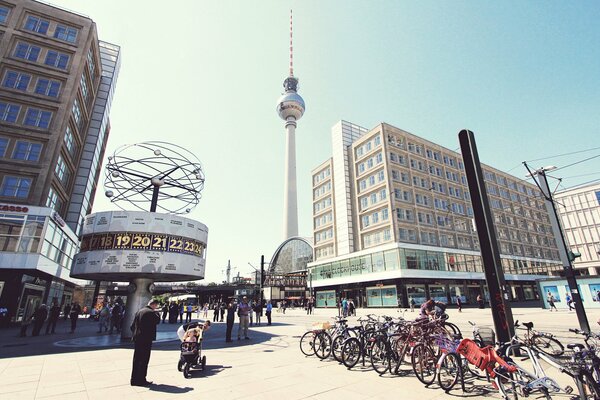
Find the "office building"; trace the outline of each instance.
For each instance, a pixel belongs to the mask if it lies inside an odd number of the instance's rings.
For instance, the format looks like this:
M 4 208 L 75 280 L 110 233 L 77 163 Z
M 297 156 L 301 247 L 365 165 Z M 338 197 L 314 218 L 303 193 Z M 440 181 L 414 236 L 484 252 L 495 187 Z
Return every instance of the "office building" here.
M 0 203 L 0 306 L 7 307 L 11 321 L 18 321 L 28 317 L 40 303 L 51 303 L 54 298 L 61 304 L 70 303 L 76 282 L 68 276 L 71 260 L 78 247 L 77 235 L 84 216 L 90 211 L 110 126 L 108 115 L 120 64 L 120 47 L 99 40 L 95 24 L 90 18 L 40 2 L 24 0 L 0 2 Z
M 580 253 L 582 257 L 574 259 L 573 266 L 579 275 L 598 275 L 600 271 L 600 183 L 595 183 L 555 193 L 554 198 L 557 210 L 559 214 L 566 242 L 571 251 Z
M 418 303 L 429 297 L 451 302 L 459 295 L 464 302 L 473 303 L 478 295 L 487 296 L 479 246 L 461 154 L 385 123 L 380 124 L 370 130 L 342 120 L 332 128 L 332 157 L 313 170 L 313 226 L 315 262 L 309 263 L 309 283 L 319 306 L 332 305 L 341 297 L 355 298 L 360 306 L 386 306 L 407 305 L 411 297 Z M 557 274 L 561 267 L 545 206 L 537 187 L 487 165 L 482 165 L 491 209 L 493 213 L 503 267 L 514 300 L 531 300 L 538 297 L 535 280 L 549 274 Z

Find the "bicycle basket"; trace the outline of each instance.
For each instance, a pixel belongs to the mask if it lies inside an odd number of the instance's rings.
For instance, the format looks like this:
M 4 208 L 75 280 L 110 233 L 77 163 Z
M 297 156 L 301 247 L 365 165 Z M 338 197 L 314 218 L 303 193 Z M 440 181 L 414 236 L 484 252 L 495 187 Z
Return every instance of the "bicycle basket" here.
M 460 340 L 454 340 L 444 335 L 440 334 L 440 335 L 435 336 L 434 341 L 435 339 L 435 343 L 442 351 L 449 352 L 456 352 L 458 346 L 460 342 Z
M 579 352 L 575 352 L 571 350 L 565 350 L 564 354 L 560 358 L 560 363 L 567 367 L 572 368 L 580 368 L 589 369 L 594 367 L 595 356 L 590 353 L 584 355 Z
M 495 333 L 493 329 L 485 327 L 481 327 L 480 329 L 479 327 L 479 334 L 482 341 L 483 346 L 489 346 L 487 345 L 495 346 L 496 341 L 495 340 Z
M 326 330 L 331 328 L 331 324 L 328 322 L 319 322 L 313 324 L 312 327 L 313 330 Z

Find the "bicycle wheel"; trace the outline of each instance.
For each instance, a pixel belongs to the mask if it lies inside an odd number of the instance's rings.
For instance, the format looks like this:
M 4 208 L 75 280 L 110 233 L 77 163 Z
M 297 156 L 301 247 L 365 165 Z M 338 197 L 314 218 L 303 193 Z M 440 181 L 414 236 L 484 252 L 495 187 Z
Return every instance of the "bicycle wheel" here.
M 428 385 L 434 382 L 436 375 L 436 358 L 434 352 L 430 347 L 420 343 L 414 347 L 411 357 L 411 361 L 414 373 L 423 384 Z
M 333 356 L 333 358 L 337 361 L 341 363 L 342 362 L 342 358 L 341 352 L 343 344 L 346 339 L 347 338 L 343 335 L 338 335 L 333 339 L 331 347 L 331 353 Z
M 354 367 L 358 362 L 361 356 L 361 347 L 359 339 L 355 338 L 350 338 L 343 343 L 341 354 L 341 359 L 343 364 L 349 369 Z
M 494 379 L 494 383 L 505 400 L 518 400 L 517 386 L 515 383 L 515 377 L 512 373 L 507 372 L 501 375 L 497 375 Z
M 541 335 L 533 335 L 531 339 L 532 345 L 538 350 L 550 356 L 558 357 L 564 353 L 564 347 L 561 342 L 556 339 L 552 337 Z
M 300 349 L 302 353 L 306 356 L 311 356 L 315 354 L 315 350 L 314 346 L 315 340 L 315 336 L 314 332 L 310 331 L 309 331 L 304 334 L 303 335 L 300 340 Z
M 444 322 L 443 326 L 447 331 L 453 335 L 463 335 L 458 327 L 458 326 L 453 323 L 449 322 Z
M 440 363 L 438 373 L 438 382 L 441 388 L 447 392 L 451 390 L 456 384 L 461 374 L 461 358 L 455 353 L 449 353 L 441 357 L 443 357 Z
M 370 356 L 371 364 L 372 368 L 380 375 L 384 374 L 388 370 L 390 366 L 390 361 L 387 355 L 386 344 L 383 339 L 378 339 L 373 345 Z
M 331 350 L 331 343 L 332 341 L 330 335 L 325 332 L 319 332 L 316 336 L 314 346 L 315 354 L 319 359 L 324 359 L 330 356 Z

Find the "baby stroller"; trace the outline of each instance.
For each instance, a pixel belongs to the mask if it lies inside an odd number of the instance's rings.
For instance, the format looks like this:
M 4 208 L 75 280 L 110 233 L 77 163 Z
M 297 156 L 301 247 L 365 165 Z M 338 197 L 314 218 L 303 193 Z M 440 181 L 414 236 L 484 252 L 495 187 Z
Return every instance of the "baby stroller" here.
M 178 371 L 183 372 L 184 378 L 191 378 L 191 369 L 199 369 L 204 370 L 206 365 L 206 356 L 201 354 L 202 352 L 202 339 L 204 330 L 207 329 L 207 325 L 202 322 L 193 322 L 195 323 L 185 324 L 178 329 L 177 333 L 181 341 L 181 349 L 180 358 L 178 364 Z

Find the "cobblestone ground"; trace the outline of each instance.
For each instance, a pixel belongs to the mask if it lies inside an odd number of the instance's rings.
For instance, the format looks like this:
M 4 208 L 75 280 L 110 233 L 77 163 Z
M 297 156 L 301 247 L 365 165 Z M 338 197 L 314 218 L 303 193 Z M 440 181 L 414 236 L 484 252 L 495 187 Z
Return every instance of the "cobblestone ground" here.
M 483 398 L 501 398 L 484 380 L 467 386 L 471 392 L 463 393 L 459 388 L 448 394 L 433 386 L 426 388 L 413 376 L 379 376 L 369 368 L 348 370 L 336 362 L 303 356 L 299 349 L 299 337 L 314 322 L 323 321 L 336 314 L 336 310 L 319 310 L 309 317 L 303 310 L 288 310 L 285 315 L 274 311 L 272 326 L 253 326 L 250 330 L 251 340 L 235 341 L 237 325 L 234 329 L 234 343 L 224 343 L 225 323 L 216 323 L 205 336 L 203 353 L 208 358 L 206 371 L 195 371 L 191 379 L 185 379 L 176 367 L 179 356 L 179 341 L 173 340 L 178 325 L 160 324 L 160 342 L 154 344 L 147 378 L 155 383 L 149 388 L 130 387 L 129 382 L 133 349 L 130 343 L 121 344 L 116 335 L 96 334 L 97 325 L 85 319 L 79 321 L 77 334 L 67 334 L 67 322 L 61 322 L 55 335 L 19 338 L 15 329 L 0 330 L 0 399 L 103 399 L 137 399 L 200 398 L 208 396 L 213 399 L 345 399 L 388 399 L 392 396 L 408 399 L 450 399 L 454 397 Z M 534 322 L 537 329 L 553 332 L 564 342 L 572 341 L 573 337 L 567 330 L 578 325 L 575 315 L 567 311 L 551 312 L 535 308 L 519 308 L 513 310 L 515 319 Z M 460 314 L 455 310 L 448 310 L 452 320 L 466 333 L 471 332 L 467 321 L 472 320 L 483 326 L 492 326 L 490 310 L 466 309 Z M 559 372 L 549 369 L 550 374 L 564 384 L 570 384 Z M 588 316 L 592 325 L 598 327 L 595 322 L 600 316 L 600 312 L 592 311 Z M 375 310 L 383 314 L 399 315 L 397 310 Z M 374 310 L 358 310 L 359 317 Z M 417 314 L 406 312 L 405 317 L 410 318 Z

